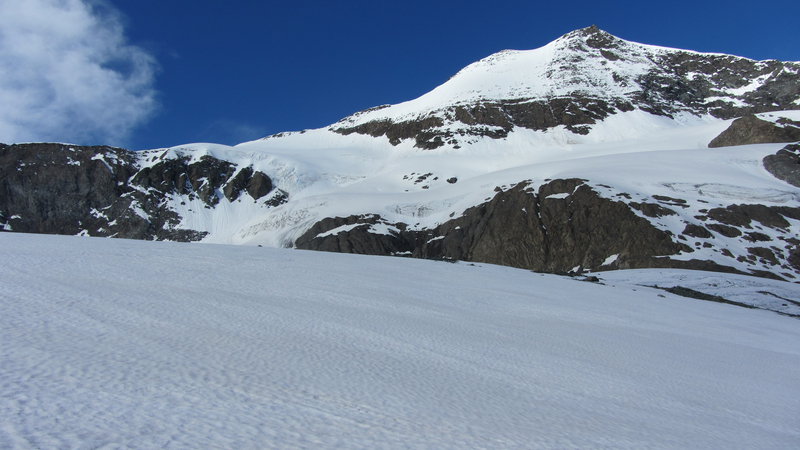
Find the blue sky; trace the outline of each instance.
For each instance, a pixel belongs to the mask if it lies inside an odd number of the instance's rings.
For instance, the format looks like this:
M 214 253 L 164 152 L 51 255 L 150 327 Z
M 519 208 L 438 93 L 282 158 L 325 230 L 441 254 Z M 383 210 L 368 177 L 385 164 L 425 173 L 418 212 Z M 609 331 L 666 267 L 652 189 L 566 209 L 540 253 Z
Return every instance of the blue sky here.
M 63 89 L 73 89 L 74 82 L 55 77 L 42 81 L 34 94 L 19 100 L 16 117 L 0 121 L 0 140 L 58 140 L 86 144 L 109 144 L 141 149 L 201 141 L 231 144 L 282 131 L 324 126 L 358 110 L 385 103 L 397 103 L 420 95 L 445 81 L 465 65 L 500 50 L 537 48 L 569 31 L 594 24 L 622 38 L 657 45 L 736 54 L 756 59 L 800 60 L 800 29 L 796 24 L 800 8 L 794 1 L 772 1 L 766 8 L 755 2 L 719 1 L 630 2 L 434 1 L 274 1 L 162 0 L 24 0 L 43 16 L 57 14 L 64 4 L 88 17 L 85 27 L 53 40 L 83 32 L 92 42 L 84 54 L 100 68 L 116 70 L 122 75 L 110 81 L 91 79 L 86 94 L 72 101 L 88 105 L 88 98 L 108 99 L 108 107 L 91 115 L 63 99 L 59 115 L 79 118 L 87 125 L 44 128 L 33 120 L 25 121 L 25 108 L 43 104 Z M 94 37 L 103 27 L 119 41 L 110 49 L 98 49 Z M 16 0 L 0 0 L 0 15 L 21 14 Z M 38 57 L 30 72 L 48 71 L 53 58 Z M 6 37 L 31 32 L 29 28 L 12 29 L 4 25 Z M 69 48 L 86 44 L 87 39 L 77 39 Z M 0 78 L 0 101 L 4 100 L 3 82 Z M 114 51 L 126 56 L 122 58 L 106 56 Z M 71 73 L 70 67 L 61 67 L 58 73 Z M 90 129 L 93 118 L 99 131 Z M 15 58 L 28 58 L 19 51 Z M 0 64 L 4 53 L 0 42 Z

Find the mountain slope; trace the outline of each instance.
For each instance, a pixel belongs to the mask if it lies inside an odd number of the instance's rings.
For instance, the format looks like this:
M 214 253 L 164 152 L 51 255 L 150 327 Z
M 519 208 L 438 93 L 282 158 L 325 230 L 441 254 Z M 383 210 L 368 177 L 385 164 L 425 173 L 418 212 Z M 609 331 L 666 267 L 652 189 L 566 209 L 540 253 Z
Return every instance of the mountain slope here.
M 490 262 L 541 271 L 562 272 L 650 267 L 676 267 L 735 272 L 792 280 L 800 278 L 800 157 L 795 146 L 785 144 L 796 139 L 800 113 L 798 64 L 654 47 L 628 42 L 592 27 L 568 34 L 538 50 L 501 52 L 467 67 L 448 82 L 416 100 L 359 113 L 324 128 L 281 134 L 235 146 L 195 144 L 143 152 L 53 144 L 0 145 L 0 225 L 7 230 L 259 245 Z
M 313 447 L 524 448 L 604 447 L 623 448 L 791 448 L 798 440 L 800 333 L 796 319 L 761 311 L 679 297 L 660 290 L 612 282 L 606 286 L 504 267 L 255 248 L 0 233 L 0 426 L 0 446 L 44 448 L 86 447 L 277 448 Z M 752 291 L 771 291 L 786 298 L 794 284 L 719 274 L 713 284 L 726 286 L 747 278 Z

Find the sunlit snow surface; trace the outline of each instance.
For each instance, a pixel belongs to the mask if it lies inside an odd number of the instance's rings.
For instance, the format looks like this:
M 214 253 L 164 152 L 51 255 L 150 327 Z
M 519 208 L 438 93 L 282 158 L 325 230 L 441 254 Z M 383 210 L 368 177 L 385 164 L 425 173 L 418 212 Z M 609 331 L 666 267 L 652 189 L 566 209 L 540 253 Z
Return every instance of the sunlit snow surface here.
M 795 448 L 800 440 L 800 321 L 773 313 L 689 299 L 634 285 L 602 285 L 496 266 L 260 248 L 0 233 L 0 448 L 157 448 L 404 448 Z

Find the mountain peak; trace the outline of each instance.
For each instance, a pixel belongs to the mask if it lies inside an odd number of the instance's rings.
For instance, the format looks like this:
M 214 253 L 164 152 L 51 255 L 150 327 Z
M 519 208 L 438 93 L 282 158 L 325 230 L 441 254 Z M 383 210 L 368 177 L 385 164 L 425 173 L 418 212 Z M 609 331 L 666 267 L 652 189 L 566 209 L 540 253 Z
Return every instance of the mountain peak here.
M 615 36 L 601 29 L 596 24 L 591 26 L 572 31 L 560 37 L 556 42 L 563 41 L 574 42 L 576 41 L 584 43 L 589 47 L 596 49 L 609 49 L 619 47 L 621 43 L 626 42 L 622 39 Z
M 531 50 L 504 50 L 470 64 L 444 83 L 419 98 L 395 105 L 361 112 L 343 119 L 332 126 L 332 130 L 344 134 L 355 133 L 387 137 L 394 146 L 407 139 L 415 139 L 415 147 L 427 149 L 449 146 L 455 148 L 478 141 L 483 137 L 504 138 L 518 128 L 541 131 L 562 127 L 573 134 L 587 135 L 597 123 L 615 114 L 637 110 L 656 116 L 678 120 L 679 116 L 728 119 L 761 112 L 794 109 L 800 104 L 800 63 L 773 61 L 756 61 L 728 55 L 696 52 L 642 44 L 624 40 L 593 25 L 566 34 L 540 48 Z
M 609 33 L 601 29 L 596 25 L 592 25 L 587 27 L 582 28 L 571 31 L 562 36 L 561 38 L 576 37 L 581 37 L 602 36 L 606 35 L 611 36 Z

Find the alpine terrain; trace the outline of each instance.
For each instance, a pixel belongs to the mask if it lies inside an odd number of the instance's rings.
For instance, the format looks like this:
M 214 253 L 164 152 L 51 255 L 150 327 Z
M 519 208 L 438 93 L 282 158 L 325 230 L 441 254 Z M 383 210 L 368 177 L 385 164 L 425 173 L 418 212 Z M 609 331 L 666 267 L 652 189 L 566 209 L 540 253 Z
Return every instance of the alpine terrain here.
M 324 128 L 278 134 L 233 146 L 201 143 L 141 151 L 60 143 L 0 143 L 0 321 L 0 448 L 630 448 L 800 448 L 800 69 L 799 62 L 763 61 L 632 43 L 591 27 L 571 32 L 536 50 L 500 52 L 467 66 L 443 84 L 417 99 L 358 112 Z
M 692 268 L 798 281 L 800 261 L 800 125 L 800 62 L 765 61 L 652 46 L 625 41 L 595 27 L 573 31 L 536 50 L 505 50 L 467 66 L 443 84 L 417 99 L 355 113 L 325 128 L 283 133 L 233 146 L 198 144 L 135 152 L 117 148 L 48 143 L 0 145 L 0 227 L 10 231 L 274 246 L 368 254 L 485 262 L 556 273 L 635 268 Z

